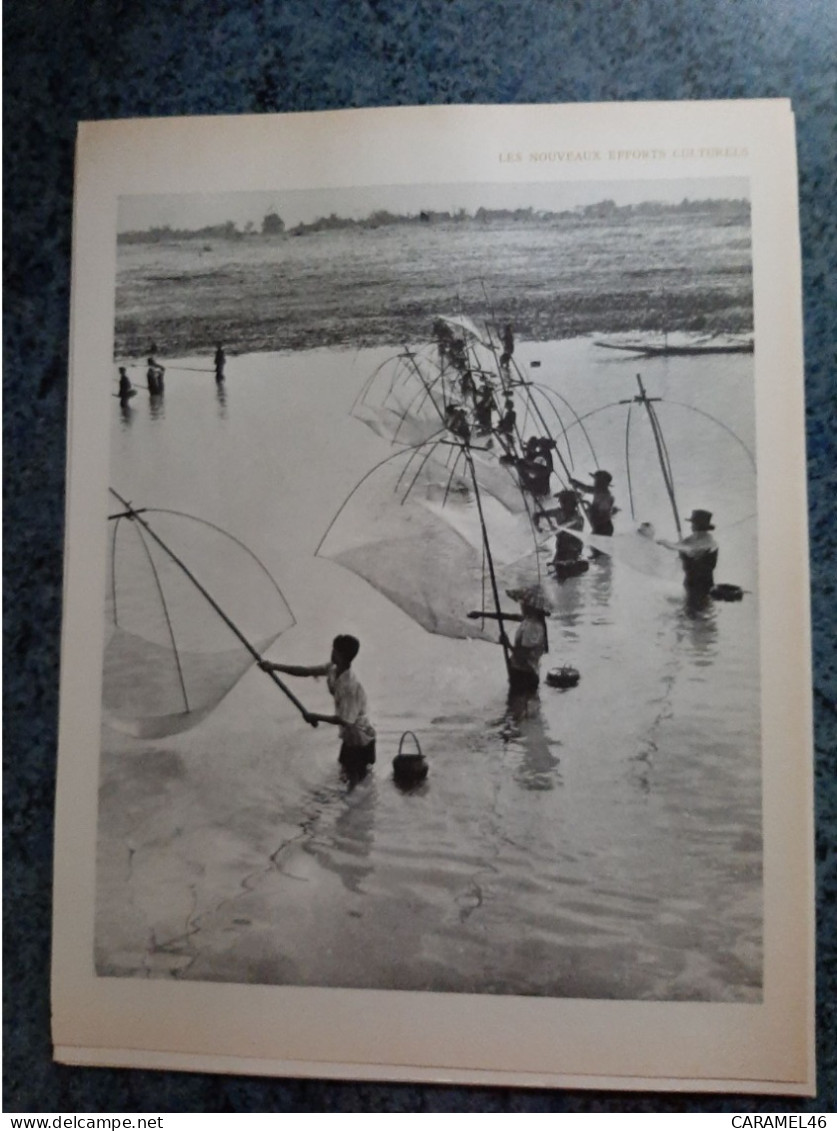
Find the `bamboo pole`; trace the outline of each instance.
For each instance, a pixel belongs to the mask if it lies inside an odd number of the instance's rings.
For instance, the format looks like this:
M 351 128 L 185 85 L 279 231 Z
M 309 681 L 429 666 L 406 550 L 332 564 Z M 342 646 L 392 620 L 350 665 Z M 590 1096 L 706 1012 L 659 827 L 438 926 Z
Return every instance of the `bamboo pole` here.
M 147 521 L 141 517 L 139 512 L 113 488 L 108 488 L 126 510 L 126 517 L 139 523 L 168 556 L 176 563 L 207 601 L 216 613 L 230 629 L 259 665 L 262 657 L 240 630 L 185 564 L 151 528 Z M 273 671 L 266 672 L 304 717 L 309 713 L 300 701 Z M 316 721 L 309 725 L 316 726 Z

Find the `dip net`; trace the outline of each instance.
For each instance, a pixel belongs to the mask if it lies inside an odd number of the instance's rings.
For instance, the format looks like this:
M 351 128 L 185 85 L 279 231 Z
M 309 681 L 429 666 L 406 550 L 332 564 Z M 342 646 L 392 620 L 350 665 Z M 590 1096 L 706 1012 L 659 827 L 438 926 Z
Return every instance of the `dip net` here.
M 528 514 L 511 511 L 499 497 L 480 487 L 481 468 L 471 453 L 453 441 L 431 442 L 395 453 L 371 469 L 351 492 L 329 525 L 316 551 L 359 576 L 429 632 L 456 638 L 496 639 L 496 624 L 468 616 L 470 611 L 494 607 L 490 570 L 499 589 L 518 584 L 538 567 L 536 541 Z
M 249 548 L 222 528 L 189 514 L 165 509 L 134 509 L 112 491 L 119 509 L 109 517 L 109 552 L 102 702 L 107 724 L 137 737 L 160 738 L 188 729 L 207 717 L 280 634 L 296 622 L 276 581 Z

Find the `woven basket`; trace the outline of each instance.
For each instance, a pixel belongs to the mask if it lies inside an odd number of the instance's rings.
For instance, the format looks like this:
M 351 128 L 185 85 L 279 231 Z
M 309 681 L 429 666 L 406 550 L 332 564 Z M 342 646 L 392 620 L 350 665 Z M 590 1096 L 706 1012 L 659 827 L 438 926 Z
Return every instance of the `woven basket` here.
M 428 771 L 428 765 L 416 736 L 412 731 L 405 731 L 400 737 L 398 753 L 393 760 L 393 772 L 396 779 L 403 782 L 418 783 L 426 778 Z M 405 751 L 405 742 L 411 741 L 415 749 Z
M 580 674 L 577 669 L 569 666 L 565 666 L 549 671 L 546 677 L 547 684 L 552 687 L 563 688 L 568 688 L 576 686 L 580 679 Z

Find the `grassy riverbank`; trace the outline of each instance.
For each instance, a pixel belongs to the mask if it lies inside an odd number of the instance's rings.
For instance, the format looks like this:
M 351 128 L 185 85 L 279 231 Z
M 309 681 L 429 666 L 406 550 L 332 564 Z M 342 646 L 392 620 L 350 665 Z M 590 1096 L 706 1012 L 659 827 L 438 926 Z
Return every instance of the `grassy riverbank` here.
M 239 239 L 186 240 L 118 246 L 115 357 L 137 357 L 146 354 L 153 341 L 162 357 L 210 351 L 219 340 L 231 353 L 340 346 L 395 345 L 428 337 L 433 318 L 440 313 L 464 313 L 499 325 L 511 321 L 519 338 L 547 341 L 597 332 L 656 331 L 748 332 L 752 330 L 752 285 L 749 223 L 709 209 L 704 213 L 601 217 L 559 222 L 444 223 Z

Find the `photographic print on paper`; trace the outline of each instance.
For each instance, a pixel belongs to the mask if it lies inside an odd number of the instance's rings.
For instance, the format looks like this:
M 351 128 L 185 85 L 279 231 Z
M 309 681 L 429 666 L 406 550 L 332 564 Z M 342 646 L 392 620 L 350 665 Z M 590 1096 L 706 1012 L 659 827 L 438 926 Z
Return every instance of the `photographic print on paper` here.
M 759 1003 L 764 992 L 758 546 L 750 184 L 745 176 L 595 182 L 375 185 L 327 190 L 121 196 L 118 205 L 94 952 L 99 977 L 628 1001 Z

